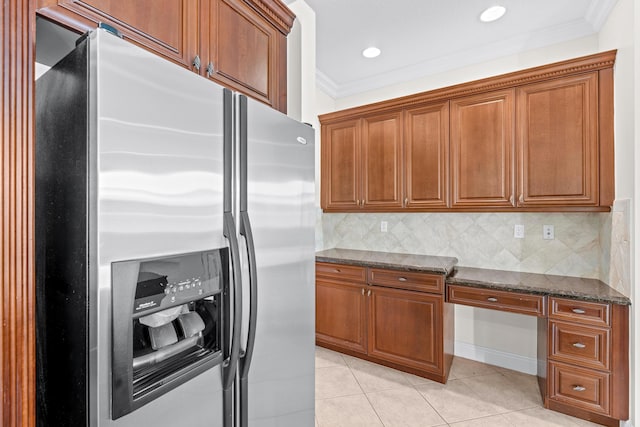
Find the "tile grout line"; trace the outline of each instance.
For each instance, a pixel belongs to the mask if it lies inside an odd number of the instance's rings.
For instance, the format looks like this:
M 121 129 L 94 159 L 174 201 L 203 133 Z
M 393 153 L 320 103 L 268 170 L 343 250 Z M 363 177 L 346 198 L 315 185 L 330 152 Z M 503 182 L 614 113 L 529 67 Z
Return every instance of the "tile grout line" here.
M 419 384 L 410 384 L 423 399 L 446 424 L 448 426 L 450 426 L 449 422 L 444 418 L 444 417 L 429 401 L 417 388 L 418 385 L 421 385 Z M 432 381 L 434 380 L 429 380 Z
M 374 412 L 380 423 L 383 427 L 385 426 L 385 425 L 377 411 L 364 390 L 360 382 L 355 374 L 354 374 L 352 369 L 348 362 L 347 362 L 345 358 L 345 363 L 348 368 L 350 372 L 353 376 L 363 393 L 362 393 Z

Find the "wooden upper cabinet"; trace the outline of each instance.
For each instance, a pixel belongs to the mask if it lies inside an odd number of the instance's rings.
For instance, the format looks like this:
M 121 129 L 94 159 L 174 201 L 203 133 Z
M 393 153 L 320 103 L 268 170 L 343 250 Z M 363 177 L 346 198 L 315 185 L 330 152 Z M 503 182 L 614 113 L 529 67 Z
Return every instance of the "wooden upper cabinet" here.
M 204 42 L 203 52 L 208 48 L 207 63 L 203 65 L 204 71 L 210 77 L 224 85 L 236 88 L 242 92 L 277 108 L 278 56 L 282 54 L 279 50 L 280 33 L 256 11 L 246 3 L 227 0 L 211 0 L 209 14 L 208 38 Z M 208 73 L 206 69 L 210 64 L 211 68 Z
M 361 180 L 360 120 L 349 120 L 328 125 L 322 127 L 321 164 L 321 204 L 323 209 L 341 209 L 345 210 L 358 209 L 360 204 Z
M 451 100 L 451 158 L 452 180 L 452 207 L 468 208 L 473 207 L 514 207 L 514 197 L 514 90 L 508 89 Z
M 567 77 L 520 87 L 517 92 L 518 130 L 517 140 L 519 169 L 518 178 L 519 199 L 517 204 L 523 207 L 563 205 L 597 206 L 599 202 L 598 135 L 598 76 L 597 71 L 585 74 Z
M 385 114 L 365 117 L 362 122 L 362 137 L 361 141 L 363 162 L 363 193 L 361 205 L 365 208 L 396 207 L 402 207 L 402 112 L 394 112 Z
M 449 102 L 445 101 L 426 106 L 405 110 L 404 150 L 405 194 L 404 206 L 408 208 L 445 208 L 448 204 L 449 150 Z
M 113 26 L 119 30 L 125 38 L 137 44 L 187 68 L 191 68 L 198 49 L 198 35 L 200 30 L 198 14 L 200 5 L 198 0 L 148 0 L 126 1 L 94 0 L 38 0 L 38 14 L 81 32 L 88 31 L 96 27 L 98 23 L 103 22 Z
M 331 182 L 331 187 L 323 185 L 322 201 L 336 200 L 337 194 L 327 194 L 330 188 L 341 188 L 341 200 L 351 200 L 345 204 L 323 203 L 322 207 L 334 212 L 361 211 L 383 212 L 456 211 L 608 212 L 615 198 L 614 123 L 613 111 L 615 50 L 515 72 L 325 114 L 319 117 L 322 125 L 322 145 L 335 146 L 332 133 L 347 122 L 360 129 L 362 162 L 338 173 L 327 156 L 322 157 L 322 183 Z M 343 182 L 336 178 L 341 173 L 350 177 Z
M 97 0 L 37 0 L 37 14 L 81 33 L 95 28 L 99 22 L 109 24 L 121 32 L 125 38 L 157 54 L 226 86 L 267 104 L 286 113 L 287 61 L 286 38 L 296 16 L 279 0 L 147 0 L 125 1 Z

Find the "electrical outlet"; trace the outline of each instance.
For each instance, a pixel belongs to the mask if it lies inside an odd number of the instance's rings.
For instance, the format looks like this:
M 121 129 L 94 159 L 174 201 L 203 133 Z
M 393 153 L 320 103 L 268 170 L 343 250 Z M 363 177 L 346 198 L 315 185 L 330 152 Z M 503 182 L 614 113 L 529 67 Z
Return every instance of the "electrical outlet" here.
M 386 221 L 381 221 L 380 227 L 380 231 L 383 232 L 387 232 L 388 230 L 388 222 Z
M 550 240 L 554 239 L 555 238 L 554 233 L 554 226 L 552 225 L 543 225 L 543 239 Z
M 524 225 L 522 224 L 516 224 L 514 227 L 514 238 L 520 238 L 520 239 L 524 238 L 525 231 L 524 229 Z

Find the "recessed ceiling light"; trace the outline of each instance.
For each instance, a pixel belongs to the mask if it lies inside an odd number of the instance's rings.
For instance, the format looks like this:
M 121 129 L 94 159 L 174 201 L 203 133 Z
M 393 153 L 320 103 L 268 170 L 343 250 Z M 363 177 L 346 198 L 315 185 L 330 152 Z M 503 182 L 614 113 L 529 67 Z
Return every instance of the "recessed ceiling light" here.
M 502 6 L 497 5 L 487 8 L 480 16 L 480 20 L 484 22 L 491 22 L 500 19 L 506 12 L 506 8 Z
M 362 51 L 362 55 L 367 58 L 374 58 L 380 55 L 381 52 L 379 48 L 373 47 L 368 47 Z

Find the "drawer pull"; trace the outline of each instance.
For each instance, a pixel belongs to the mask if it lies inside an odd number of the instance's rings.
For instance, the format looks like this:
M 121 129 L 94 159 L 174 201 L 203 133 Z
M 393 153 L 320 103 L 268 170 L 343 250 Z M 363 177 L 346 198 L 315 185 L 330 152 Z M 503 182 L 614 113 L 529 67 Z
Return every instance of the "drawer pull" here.
M 406 282 L 408 280 L 404 277 L 399 277 L 398 280 L 402 282 Z
M 489 297 L 488 296 L 487 301 L 493 302 L 497 302 L 498 300 L 497 298 L 493 297 Z
M 582 392 L 586 390 L 586 388 L 582 386 L 578 385 L 577 385 L 573 387 L 573 390 L 578 392 Z
M 342 272 L 341 271 L 340 269 L 336 268 L 333 270 L 338 273 Z
M 586 348 L 586 345 L 582 343 L 578 342 L 574 343 L 573 342 L 573 346 L 577 348 L 582 349 Z
M 365 289 L 364 288 L 361 290 L 362 292 L 363 297 L 365 294 Z
M 572 312 L 578 314 L 585 314 L 586 312 L 585 310 L 577 308 L 572 309 Z
M 371 290 L 368 290 L 367 292 L 367 296 L 370 296 L 371 294 Z

